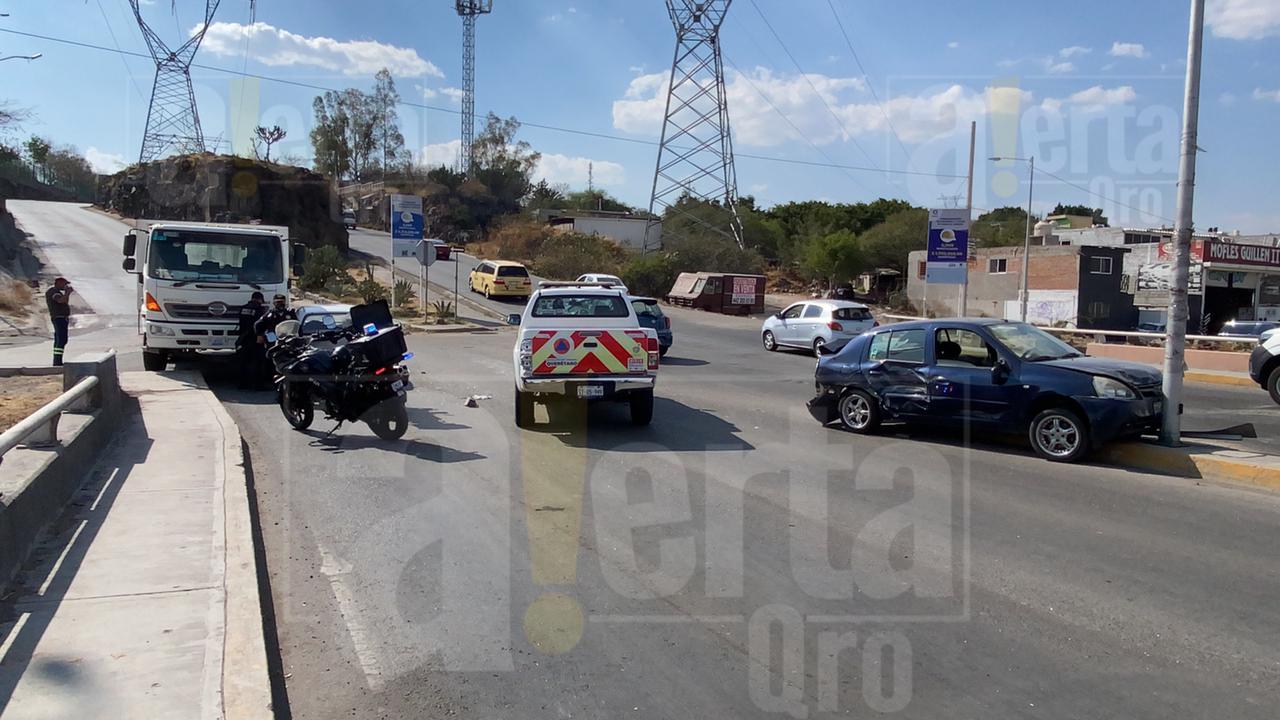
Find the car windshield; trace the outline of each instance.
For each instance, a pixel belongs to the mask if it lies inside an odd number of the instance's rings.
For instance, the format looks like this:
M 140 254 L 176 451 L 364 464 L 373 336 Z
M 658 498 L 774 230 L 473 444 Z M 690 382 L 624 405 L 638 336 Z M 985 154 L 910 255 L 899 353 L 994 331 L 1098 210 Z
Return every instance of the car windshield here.
M 164 230 L 155 232 L 152 238 L 147 270 L 150 277 L 163 280 L 244 283 L 279 283 L 284 280 L 280 242 L 277 238 L 239 234 L 198 231 Z
M 989 326 L 989 330 L 999 342 L 1021 359 L 1034 362 L 1082 356 L 1081 353 L 1068 344 L 1037 328 L 1023 323 L 1010 323 Z
M 569 317 L 620 318 L 629 316 L 627 304 L 619 295 L 587 295 L 564 295 L 542 296 L 535 301 L 531 316 L 542 318 Z

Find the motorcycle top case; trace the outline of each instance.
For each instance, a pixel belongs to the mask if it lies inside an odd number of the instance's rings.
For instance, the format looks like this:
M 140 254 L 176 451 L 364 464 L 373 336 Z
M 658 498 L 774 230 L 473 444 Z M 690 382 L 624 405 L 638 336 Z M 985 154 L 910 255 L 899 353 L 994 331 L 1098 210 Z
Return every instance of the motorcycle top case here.
M 399 325 L 387 328 L 381 329 L 375 334 L 362 337 L 349 343 L 347 347 L 353 352 L 357 353 L 366 358 L 370 365 L 376 368 L 387 367 L 401 360 L 407 351 L 403 330 Z
M 351 308 L 350 315 L 353 328 L 361 329 L 372 323 L 379 330 L 395 327 L 395 323 L 388 304 L 386 300 L 380 300 L 364 305 L 358 305 Z

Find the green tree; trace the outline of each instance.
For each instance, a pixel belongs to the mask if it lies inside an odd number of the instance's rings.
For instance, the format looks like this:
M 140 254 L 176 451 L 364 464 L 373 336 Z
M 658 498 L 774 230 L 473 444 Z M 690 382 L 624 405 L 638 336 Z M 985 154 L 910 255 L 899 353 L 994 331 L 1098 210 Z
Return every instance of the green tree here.
M 333 246 L 324 246 L 313 250 L 307 254 L 299 282 L 300 287 L 305 290 L 324 290 L 338 294 L 344 289 L 350 279 L 346 271 L 347 263 L 338 249 Z
M 269 128 L 262 126 L 256 126 L 253 140 L 255 155 L 263 161 L 270 162 L 271 158 L 271 150 L 274 145 L 281 141 L 287 136 L 287 131 L 276 125 Z M 261 149 L 265 145 L 265 151 Z
M 375 77 L 375 88 L 371 100 L 375 114 L 375 138 L 381 154 L 381 166 L 384 174 L 390 173 L 393 167 L 397 167 L 408 160 L 409 156 L 405 148 L 405 140 L 399 126 L 398 108 L 401 98 L 395 86 L 394 80 L 388 68 L 382 68 Z
M 479 229 L 484 231 L 499 217 L 520 212 L 524 200 L 533 190 L 531 175 L 541 158 L 540 153 L 534 151 L 528 142 L 516 139 L 521 124 L 513 117 L 504 120 L 491 112 L 487 118 L 485 129 L 477 136 L 473 145 L 471 176 L 460 190 L 464 202 Z
M 927 245 L 928 223 L 928 213 L 925 209 L 913 208 L 891 214 L 881 223 L 873 227 L 860 237 L 865 267 L 894 269 L 905 274 L 907 270 L 908 256 L 910 252 L 925 249 Z
M 43 182 L 48 182 L 48 170 L 49 156 L 53 149 L 52 145 L 49 140 L 34 135 L 23 144 L 26 153 L 38 178 Z
M 313 147 L 315 168 L 337 182 L 346 176 L 351 166 L 351 150 L 346 140 L 348 119 L 339 101 L 339 93 L 329 90 L 322 96 L 318 96 L 313 100 L 314 124 L 309 136 Z
M 663 252 L 636 256 L 623 268 L 620 276 L 632 293 L 643 296 L 664 297 L 671 289 L 679 273 L 674 260 L 670 254 Z
M 1027 230 L 1027 217 L 1025 209 L 1018 207 L 1002 207 L 981 215 L 972 223 L 970 232 L 971 244 L 977 247 L 997 247 L 1020 246 L 1024 244 Z M 1033 215 L 1032 224 L 1037 221 Z
M 563 209 L 566 205 L 566 197 L 560 188 L 552 185 L 543 179 L 531 190 L 526 209 L 533 210 L 554 210 Z
M 864 259 L 856 237 L 850 230 L 838 230 L 824 236 L 812 238 L 806 246 L 801 265 L 803 270 L 812 278 L 820 278 L 826 282 L 829 288 L 835 287 L 838 283 L 850 280 L 864 268 Z
M 1088 217 L 1092 218 L 1094 225 L 1107 226 L 1107 219 L 1102 208 L 1090 208 L 1086 206 L 1078 205 L 1065 205 L 1060 203 L 1048 214 L 1053 215 L 1068 215 Z

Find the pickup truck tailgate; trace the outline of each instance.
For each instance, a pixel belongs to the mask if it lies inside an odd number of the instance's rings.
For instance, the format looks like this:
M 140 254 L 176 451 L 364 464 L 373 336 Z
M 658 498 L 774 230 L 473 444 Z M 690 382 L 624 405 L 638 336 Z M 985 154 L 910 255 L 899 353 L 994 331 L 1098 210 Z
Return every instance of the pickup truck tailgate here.
M 650 350 L 657 352 L 656 342 L 643 330 L 542 330 L 532 336 L 532 368 L 534 376 L 583 375 L 642 375 L 651 369 Z

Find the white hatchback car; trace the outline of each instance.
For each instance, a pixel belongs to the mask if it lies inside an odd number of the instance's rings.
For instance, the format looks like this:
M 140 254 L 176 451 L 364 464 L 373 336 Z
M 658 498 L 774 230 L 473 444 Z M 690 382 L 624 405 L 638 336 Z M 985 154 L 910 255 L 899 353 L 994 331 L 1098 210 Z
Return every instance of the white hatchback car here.
M 592 283 L 603 283 L 621 289 L 624 294 L 629 294 L 629 291 L 622 280 L 615 275 L 592 273 L 580 275 L 575 282 Z
M 829 344 L 839 348 L 853 338 L 876 327 L 878 323 L 869 309 L 864 305 L 848 301 L 828 300 L 812 300 L 793 304 L 781 312 L 767 318 L 762 325 L 762 341 L 766 350 L 775 351 L 781 346 L 808 350 L 817 355 L 821 347 Z

